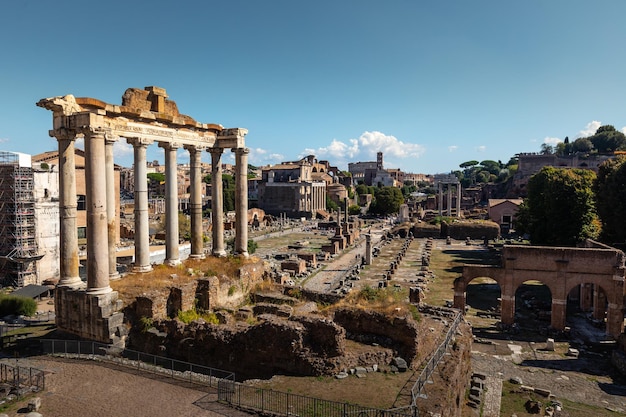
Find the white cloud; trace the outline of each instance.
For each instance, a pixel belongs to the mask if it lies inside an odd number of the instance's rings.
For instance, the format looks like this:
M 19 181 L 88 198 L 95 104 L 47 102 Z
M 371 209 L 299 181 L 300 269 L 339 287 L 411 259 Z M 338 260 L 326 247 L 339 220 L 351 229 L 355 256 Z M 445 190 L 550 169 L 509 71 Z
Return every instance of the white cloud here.
M 315 155 L 318 160 L 328 160 L 332 165 L 340 167 L 346 167 L 348 163 L 362 161 L 375 161 L 377 152 L 383 152 L 385 162 L 385 166 L 396 167 L 408 162 L 406 160 L 419 158 L 424 154 L 425 148 L 421 145 L 402 141 L 393 136 L 376 131 L 366 131 L 358 138 L 352 138 L 345 141 L 341 141 L 337 139 L 333 139 L 329 145 L 320 147 L 316 149 L 306 148 L 298 155 L 301 158 L 308 155 Z
M 480 152 L 484 152 L 486 151 L 486 147 L 485 145 L 481 145 L 481 146 L 476 147 L 476 151 Z
M 554 146 L 563 141 L 559 138 L 551 137 L 546 137 L 545 139 L 544 137 L 543 143 L 550 144 L 548 145 Z
M 448 147 L 448 151 L 451 152 L 456 152 L 454 151 L 458 150 L 458 146 L 454 145 L 452 145 Z
M 602 125 L 600 121 L 595 121 L 595 120 L 590 122 L 578 133 L 577 137 L 587 137 L 592 135 L 596 133 L 597 129 Z
M 248 160 L 250 164 L 257 166 L 261 166 L 271 164 L 275 164 L 280 162 L 284 159 L 283 155 L 275 153 L 271 153 L 267 150 L 262 148 L 249 148 L 250 151 Z
M 10 139 L 6 138 L 0 138 L 0 143 L 5 143 L 10 141 Z
M 125 141 L 123 140 L 119 140 L 113 143 L 113 150 L 114 158 L 124 158 L 130 155 L 133 155 L 133 146 Z

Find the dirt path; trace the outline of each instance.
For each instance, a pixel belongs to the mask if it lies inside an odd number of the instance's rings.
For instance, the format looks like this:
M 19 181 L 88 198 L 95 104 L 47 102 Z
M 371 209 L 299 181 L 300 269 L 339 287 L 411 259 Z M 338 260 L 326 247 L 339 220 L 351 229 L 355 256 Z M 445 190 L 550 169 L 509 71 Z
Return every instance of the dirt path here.
M 42 406 L 39 412 L 46 417 L 115 417 L 140 416 L 163 417 L 200 417 L 249 416 L 249 415 L 216 403 L 217 395 L 214 389 L 183 383 L 149 374 L 139 374 L 133 370 L 87 361 L 72 361 L 42 356 L 23 359 L 19 359 L 19 365 L 38 368 L 46 372 L 46 390 L 41 394 Z M 12 417 L 22 415 L 15 411 L 7 413 Z M 5 360 L 14 366 L 16 360 Z

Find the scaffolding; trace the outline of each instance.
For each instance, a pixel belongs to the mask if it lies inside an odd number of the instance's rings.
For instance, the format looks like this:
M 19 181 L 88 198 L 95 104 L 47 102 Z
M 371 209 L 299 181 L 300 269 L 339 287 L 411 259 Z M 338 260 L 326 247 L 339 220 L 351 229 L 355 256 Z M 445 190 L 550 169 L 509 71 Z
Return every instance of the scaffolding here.
M 37 281 L 36 261 L 42 258 L 39 254 L 36 241 L 34 187 L 34 178 L 29 155 L 0 151 L 0 261 L 3 265 L 0 271 L 0 281 L 3 286 L 9 286 L 20 287 Z

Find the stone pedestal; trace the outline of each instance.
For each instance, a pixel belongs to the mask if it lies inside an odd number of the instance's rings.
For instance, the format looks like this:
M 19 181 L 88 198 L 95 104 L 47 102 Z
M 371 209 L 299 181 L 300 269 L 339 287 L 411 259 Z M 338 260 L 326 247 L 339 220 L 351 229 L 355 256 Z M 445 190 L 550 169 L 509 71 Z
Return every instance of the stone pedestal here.
M 124 315 L 121 311 L 123 304 L 118 298 L 118 293 L 114 291 L 104 294 L 91 295 L 84 289 L 77 289 L 57 286 L 55 290 L 55 306 L 56 324 L 59 330 L 93 341 L 120 346 L 124 346 L 127 329 L 123 322 Z

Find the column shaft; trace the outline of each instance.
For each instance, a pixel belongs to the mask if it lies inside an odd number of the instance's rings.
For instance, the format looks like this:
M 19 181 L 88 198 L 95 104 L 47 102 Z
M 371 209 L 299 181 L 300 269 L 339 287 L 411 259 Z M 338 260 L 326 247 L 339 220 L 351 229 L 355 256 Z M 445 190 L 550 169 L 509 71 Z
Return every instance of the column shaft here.
M 248 170 L 248 159 L 249 149 L 245 148 L 232 149 L 235 154 L 236 166 L 236 192 L 235 201 L 236 223 L 235 253 L 246 257 L 249 255 L 247 250 L 248 232 L 248 218 L 247 214 L 248 208 L 248 180 L 247 176 Z
M 114 164 L 113 147 L 116 140 L 105 138 L 105 158 L 106 180 L 106 206 L 108 225 L 107 223 L 108 239 L 109 271 L 109 279 L 114 280 L 119 279 L 120 275 L 117 270 L 117 256 L 116 249 L 117 231 L 119 227 L 117 223 L 116 208 L 116 203 L 118 195 L 116 191 Z
M 104 294 L 112 291 L 109 285 L 109 247 L 103 243 L 108 241 L 107 202 L 107 194 L 105 138 L 104 132 L 100 129 L 90 129 L 85 135 L 85 174 L 87 213 L 87 294 Z
M 456 217 L 461 217 L 461 202 L 462 198 L 461 191 L 461 185 L 459 182 L 457 185 L 457 191 L 456 210 Z
M 135 246 L 135 261 L 133 270 L 136 272 L 147 272 L 151 270 L 149 242 L 149 224 L 148 201 L 148 193 L 146 156 L 147 146 L 152 142 L 137 138 L 128 140 L 133 144 L 134 154 L 134 179 L 135 185 L 134 198 L 135 234 L 134 238 Z
M 222 174 L 221 157 L 224 150 L 220 148 L 212 148 L 208 151 L 211 153 L 211 166 L 212 172 L 211 176 L 212 192 L 212 255 L 220 257 L 226 255 L 224 243 L 223 204 L 223 191 Z
M 442 184 L 440 181 L 438 184 L 438 203 L 439 207 L 438 208 L 439 215 L 440 217 L 443 213 L 443 195 Z
M 179 253 L 179 234 L 178 211 L 178 195 L 177 172 L 177 149 L 180 145 L 173 143 L 159 143 L 159 146 L 165 149 L 165 199 L 166 207 L 165 211 L 166 225 L 166 256 L 165 263 L 169 265 L 176 265 L 181 263 Z
M 59 167 L 59 183 L 60 190 L 59 194 L 60 216 L 60 275 L 59 286 L 65 286 L 74 287 L 82 284 L 79 274 L 79 265 L 77 219 L 77 202 L 75 168 L 75 135 L 63 132 L 57 136 L 58 141 L 60 166 Z
M 201 176 L 201 153 L 203 148 L 195 146 L 190 146 L 186 147 L 190 154 L 190 184 L 191 188 L 190 203 L 191 225 L 191 249 L 190 258 L 201 259 L 205 257 L 203 243 L 202 216 L 202 192 L 203 184 Z

